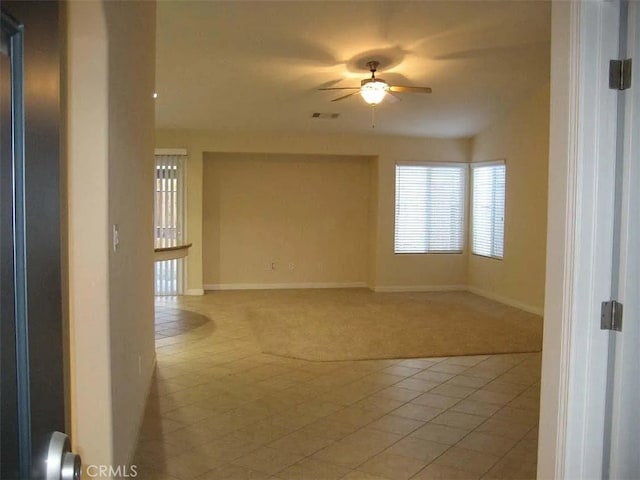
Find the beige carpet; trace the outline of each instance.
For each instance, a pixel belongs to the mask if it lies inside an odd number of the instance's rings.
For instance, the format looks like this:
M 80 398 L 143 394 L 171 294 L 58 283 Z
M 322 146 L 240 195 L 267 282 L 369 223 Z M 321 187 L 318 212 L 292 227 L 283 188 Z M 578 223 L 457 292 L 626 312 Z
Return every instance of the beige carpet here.
M 248 306 L 248 317 L 264 353 L 318 361 L 448 356 L 541 351 L 543 318 L 466 292 L 410 293 L 374 293 L 365 289 L 340 290 L 300 290 L 257 292 Z

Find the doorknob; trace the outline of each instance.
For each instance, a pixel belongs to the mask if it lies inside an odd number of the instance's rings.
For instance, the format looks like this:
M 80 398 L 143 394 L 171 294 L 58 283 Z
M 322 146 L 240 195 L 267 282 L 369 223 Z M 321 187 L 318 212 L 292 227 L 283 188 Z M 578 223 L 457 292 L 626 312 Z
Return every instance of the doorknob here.
M 69 437 L 65 434 L 57 431 L 51 434 L 46 463 L 46 480 L 81 480 L 81 459 L 79 455 L 71 452 Z

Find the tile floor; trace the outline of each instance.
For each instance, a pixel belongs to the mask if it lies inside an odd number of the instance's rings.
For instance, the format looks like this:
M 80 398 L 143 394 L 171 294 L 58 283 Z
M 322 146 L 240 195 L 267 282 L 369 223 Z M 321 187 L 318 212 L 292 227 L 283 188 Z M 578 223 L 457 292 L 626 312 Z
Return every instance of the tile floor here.
M 228 295 L 209 294 L 203 297 L 166 297 L 157 299 L 157 367 L 135 458 L 140 478 L 155 480 L 267 480 L 332 480 L 535 479 L 540 367 L 540 354 L 518 354 L 439 358 L 330 362 L 313 362 L 261 354 L 248 324 L 242 320 L 243 294 Z

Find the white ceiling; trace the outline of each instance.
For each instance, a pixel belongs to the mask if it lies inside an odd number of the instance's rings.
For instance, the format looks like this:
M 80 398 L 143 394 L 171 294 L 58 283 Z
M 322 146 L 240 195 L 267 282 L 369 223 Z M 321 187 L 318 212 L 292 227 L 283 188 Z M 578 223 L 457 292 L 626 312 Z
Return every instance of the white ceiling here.
M 157 26 L 157 90 L 156 123 L 159 128 L 207 129 L 222 132 L 337 132 L 440 137 L 466 137 L 478 133 L 514 105 L 549 81 L 550 3 L 541 1 L 473 1 L 469 2 L 401 1 L 288 1 L 284 2 L 212 1 L 173 1 L 158 1 Z M 365 64 L 370 59 L 382 60 L 378 76 L 393 84 L 430 86 L 433 94 L 399 94 L 403 101 L 382 104 L 375 109 L 375 129 L 371 128 L 372 110 L 356 95 L 340 102 L 329 102 L 342 94 L 317 90 L 323 86 L 358 86 L 361 79 L 368 76 Z M 313 112 L 340 113 L 336 120 L 310 118 Z

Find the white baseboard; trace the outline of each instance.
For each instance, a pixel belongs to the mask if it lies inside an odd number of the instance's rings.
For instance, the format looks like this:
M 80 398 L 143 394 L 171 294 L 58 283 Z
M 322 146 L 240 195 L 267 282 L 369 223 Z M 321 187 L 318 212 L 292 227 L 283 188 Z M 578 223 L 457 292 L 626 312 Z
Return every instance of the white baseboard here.
M 403 286 L 393 285 L 391 286 L 379 286 L 369 287 L 372 291 L 379 293 L 402 292 L 436 292 L 459 291 L 467 291 L 467 285 L 409 285 Z
M 188 289 L 185 291 L 185 295 L 189 295 L 193 296 L 204 295 L 204 289 Z
M 368 286 L 363 282 L 351 282 L 347 283 L 276 283 L 272 284 L 260 283 L 240 283 L 218 284 L 204 284 L 204 290 L 258 290 L 281 289 L 319 289 L 342 288 L 365 288 Z
M 502 296 L 489 292 L 473 286 L 468 286 L 467 289 L 470 292 L 475 294 L 498 302 L 507 305 L 511 306 L 530 313 L 542 316 L 545 308 L 530 305 Z

